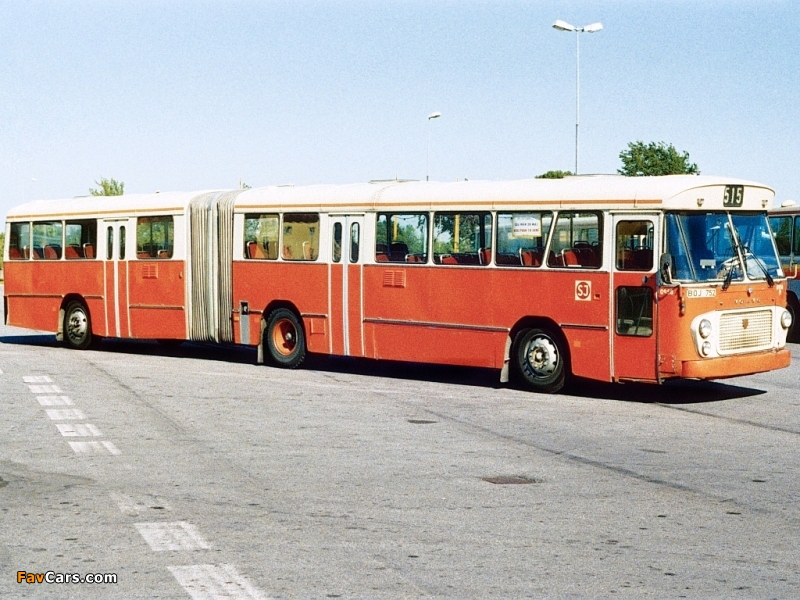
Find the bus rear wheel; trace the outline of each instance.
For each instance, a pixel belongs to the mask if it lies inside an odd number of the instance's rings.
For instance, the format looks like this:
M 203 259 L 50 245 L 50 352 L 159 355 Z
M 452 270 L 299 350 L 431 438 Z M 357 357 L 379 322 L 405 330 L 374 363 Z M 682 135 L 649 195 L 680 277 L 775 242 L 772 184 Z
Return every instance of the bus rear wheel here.
M 565 384 L 567 372 L 565 355 L 560 339 L 546 329 L 532 328 L 520 331 L 515 338 L 512 348 L 512 362 L 517 374 L 526 387 L 533 391 L 543 393 L 554 393 L 562 389 Z
M 69 303 L 66 308 L 64 313 L 63 330 L 63 340 L 68 348 L 80 350 L 87 348 L 92 342 L 91 322 L 89 312 L 85 305 L 80 301 L 74 300 Z
M 266 346 L 271 362 L 277 366 L 287 368 L 297 368 L 305 358 L 306 352 L 305 337 L 302 325 L 293 311 L 285 308 L 279 308 L 270 313 L 265 331 L 264 345 Z

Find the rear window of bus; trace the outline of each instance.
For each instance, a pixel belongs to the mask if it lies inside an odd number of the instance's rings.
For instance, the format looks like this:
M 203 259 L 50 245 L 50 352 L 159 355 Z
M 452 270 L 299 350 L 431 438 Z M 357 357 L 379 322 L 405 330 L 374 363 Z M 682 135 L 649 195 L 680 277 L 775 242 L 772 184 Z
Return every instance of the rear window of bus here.
M 10 223 L 9 232 L 9 260 L 26 260 L 30 258 L 31 228 L 30 223 Z

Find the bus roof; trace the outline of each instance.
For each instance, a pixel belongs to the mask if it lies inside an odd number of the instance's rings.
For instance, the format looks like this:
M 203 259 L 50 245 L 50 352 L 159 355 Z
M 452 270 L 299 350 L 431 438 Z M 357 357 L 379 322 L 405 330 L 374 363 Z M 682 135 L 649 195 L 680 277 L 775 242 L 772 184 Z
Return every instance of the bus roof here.
M 238 193 L 235 203 L 237 212 L 265 210 L 332 211 L 394 210 L 521 209 L 616 209 L 725 210 L 764 210 L 772 206 L 774 191 L 763 184 L 737 179 L 708 176 L 681 175 L 654 177 L 628 177 L 613 175 L 567 177 L 563 179 L 533 179 L 514 181 L 473 181 L 451 182 L 387 181 L 341 185 L 275 186 L 243 190 Z M 205 191 L 144 194 L 130 194 L 114 197 L 89 197 L 31 202 L 9 210 L 8 220 L 56 217 L 111 217 L 118 215 L 165 213 L 182 213 L 194 198 L 214 192 Z M 744 193 L 741 205 L 733 207 L 722 206 L 726 186 L 743 186 Z

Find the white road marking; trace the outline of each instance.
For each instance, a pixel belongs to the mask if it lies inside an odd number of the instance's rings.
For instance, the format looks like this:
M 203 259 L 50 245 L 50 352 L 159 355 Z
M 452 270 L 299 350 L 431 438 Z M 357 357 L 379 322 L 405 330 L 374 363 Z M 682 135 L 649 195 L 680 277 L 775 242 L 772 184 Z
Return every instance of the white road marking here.
M 170 505 L 160 497 L 153 495 L 140 496 L 135 499 L 127 495 L 118 493 L 111 493 L 110 496 L 117 504 L 121 512 L 129 516 L 137 517 L 143 511 L 151 510 L 164 511 L 171 511 Z
M 78 442 L 68 442 L 74 451 L 79 454 L 105 454 L 110 453 L 113 455 L 119 455 L 121 453 L 112 442 L 106 441 Z
M 154 551 L 211 549 L 209 545 L 199 533 L 194 525 L 183 521 L 167 523 L 163 522 L 141 523 L 135 523 L 136 528 Z
M 23 381 L 30 384 L 41 383 L 52 383 L 52 379 L 48 376 L 24 376 Z
M 49 409 L 45 411 L 51 420 L 81 420 L 87 418 L 81 409 Z
M 202 565 L 180 566 L 168 567 L 178 582 L 194 600 L 220 600 L 224 599 L 243 600 L 268 600 L 267 596 L 250 584 L 248 580 L 238 573 L 234 566 L 229 564 L 214 565 L 206 564 Z
M 54 385 L 28 385 L 31 392 L 35 394 L 61 394 L 62 390 L 58 386 Z
M 60 396 L 37 396 L 36 398 L 40 405 L 45 406 L 69 406 L 74 405 L 72 401 L 68 396 L 62 395 Z
M 56 426 L 64 437 L 74 437 L 101 436 L 102 434 L 96 426 L 91 424 L 83 424 L 78 423 L 74 424 L 57 424 Z

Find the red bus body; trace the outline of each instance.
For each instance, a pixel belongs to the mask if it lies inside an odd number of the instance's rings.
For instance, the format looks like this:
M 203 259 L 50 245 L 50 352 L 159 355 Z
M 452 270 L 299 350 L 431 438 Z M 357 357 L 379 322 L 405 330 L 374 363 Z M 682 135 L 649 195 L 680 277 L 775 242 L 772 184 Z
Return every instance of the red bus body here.
M 709 177 L 680 176 L 656 178 L 578 177 L 557 181 L 431 183 L 388 182 L 347 186 L 277 187 L 243 191 L 145 195 L 30 203 L 8 213 L 5 252 L 5 303 L 7 324 L 65 335 L 65 311 L 72 301 L 84 305 L 94 337 L 190 340 L 259 346 L 259 359 L 270 358 L 265 341 L 274 312 L 282 308 L 296 316 L 305 349 L 315 353 L 500 369 L 504 381 L 519 359 L 518 337 L 529 331 L 544 331 L 553 343 L 530 346 L 563 361 L 568 374 L 600 381 L 660 381 L 673 378 L 715 379 L 772 370 L 790 364 L 781 312 L 787 303 L 787 279 L 777 276 L 769 282 L 754 275 L 731 282 L 674 282 L 663 272 L 665 213 L 685 215 L 715 210 L 752 215 L 765 214 L 774 194 L 761 184 Z M 380 235 L 393 236 L 388 224 L 397 215 L 425 221 L 425 256 L 410 254 L 392 261 Z M 529 242 L 545 222 L 528 214 L 546 215 L 552 235 L 539 233 L 538 242 L 551 251 L 537 259 L 500 251 L 518 232 L 500 229 L 502 223 L 534 223 Z M 458 250 L 459 225 L 478 215 L 482 247 L 465 252 L 436 253 L 444 244 Z M 704 319 L 712 324 L 714 347 L 704 357 L 697 324 Z M 639 228 L 651 238 L 639 234 L 636 248 L 621 247 L 624 232 Z M 723 207 L 731 187 L 744 190 L 741 205 Z M 569 218 L 570 247 L 554 253 L 566 230 L 557 228 Z M 457 228 L 439 236 L 433 224 Z M 595 225 L 578 234 L 581 219 Z M 646 258 L 640 264 L 630 263 L 637 254 Z

